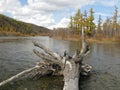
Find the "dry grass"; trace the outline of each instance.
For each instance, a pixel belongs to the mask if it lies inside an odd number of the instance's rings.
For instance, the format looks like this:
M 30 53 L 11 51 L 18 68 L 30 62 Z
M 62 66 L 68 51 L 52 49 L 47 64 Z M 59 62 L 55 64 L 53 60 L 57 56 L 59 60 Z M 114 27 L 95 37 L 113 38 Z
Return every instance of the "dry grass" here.
M 113 37 L 109 38 L 101 35 L 94 37 L 86 37 L 89 42 L 100 43 L 107 43 L 116 42 L 120 42 L 120 36 L 118 37 Z M 63 37 L 59 35 L 57 36 L 53 36 L 53 38 L 65 40 L 76 41 L 80 41 L 81 40 L 81 36 L 77 35 L 67 35 Z
M 77 41 L 81 40 L 81 37 L 78 35 L 68 35 L 64 36 L 56 35 L 58 36 L 54 35 L 56 36 L 52 36 L 53 38 L 65 40 L 73 41 Z
M 25 35 L 19 32 L 13 32 L 15 31 L 10 32 L 6 31 L 0 31 L 0 36 L 25 36 Z

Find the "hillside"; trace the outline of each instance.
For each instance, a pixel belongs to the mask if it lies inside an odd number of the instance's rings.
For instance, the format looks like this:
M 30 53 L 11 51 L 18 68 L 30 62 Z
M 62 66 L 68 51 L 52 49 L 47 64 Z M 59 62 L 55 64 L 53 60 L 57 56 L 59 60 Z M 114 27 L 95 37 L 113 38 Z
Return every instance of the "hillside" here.
M 0 37 L 1 35 L 5 36 L 3 35 L 7 35 L 11 34 L 9 35 L 13 34 L 14 36 L 14 34 L 19 35 L 44 35 L 42 34 L 47 35 L 49 33 L 49 29 L 45 28 L 46 27 L 38 26 L 33 24 L 27 23 L 21 21 L 17 21 L 17 20 L 11 18 L 4 15 L 0 14 Z

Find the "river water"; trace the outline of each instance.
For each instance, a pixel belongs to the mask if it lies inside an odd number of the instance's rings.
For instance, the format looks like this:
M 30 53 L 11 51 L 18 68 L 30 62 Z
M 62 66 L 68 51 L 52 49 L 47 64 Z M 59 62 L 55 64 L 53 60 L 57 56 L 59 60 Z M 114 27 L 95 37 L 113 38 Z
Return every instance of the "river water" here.
M 65 50 L 71 55 L 75 52 L 76 49 L 80 49 L 81 45 L 80 42 L 72 41 L 67 41 L 54 39 L 47 37 L 1 37 L 0 39 L 4 39 L 4 41 L 0 42 L 0 81 L 2 81 L 24 70 L 34 66 L 36 63 L 37 62 L 41 60 L 40 58 L 36 56 L 33 52 L 33 49 L 39 49 L 33 45 L 32 42 L 33 41 L 37 41 L 41 43 L 54 51 L 62 55 Z M 120 44 L 110 43 L 105 43 L 107 44 L 102 43 L 96 44 L 91 43 L 91 53 L 84 59 L 84 63 L 87 63 L 93 66 L 93 70 L 91 73 L 90 77 L 88 78 L 81 79 L 80 86 L 81 90 L 120 90 Z M 63 84 L 62 77 L 44 77 L 37 80 L 32 80 L 28 79 L 24 80 L 19 80 L 13 83 L 11 83 L 0 88 L 0 90 L 62 90 Z

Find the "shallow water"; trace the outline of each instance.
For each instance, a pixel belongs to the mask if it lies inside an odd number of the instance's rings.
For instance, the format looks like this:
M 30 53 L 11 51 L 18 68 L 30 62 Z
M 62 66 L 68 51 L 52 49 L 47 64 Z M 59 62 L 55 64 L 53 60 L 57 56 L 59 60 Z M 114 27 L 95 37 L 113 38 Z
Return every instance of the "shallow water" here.
M 61 54 L 66 50 L 68 51 L 71 56 L 75 51 L 76 49 L 80 49 L 80 42 L 66 41 L 54 39 L 52 39 L 48 37 L 20 37 L 16 39 L 18 40 L 13 40 L 8 42 L 8 40 L 5 42 L 1 42 L 0 45 L 0 81 L 4 80 L 28 68 L 33 67 L 36 63 L 37 62 L 41 60 L 40 58 L 36 56 L 33 52 L 33 49 L 38 49 L 37 47 L 33 47 L 35 46 L 31 42 L 35 40 L 38 41 L 54 51 L 59 53 Z M 91 53 L 85 58 L 84 63 L 87 63 L 93 66 L 93 70 L 90 77 L 86 79 L 82 79 L 80 83 L 81 90 L 120 90 L 120 44 L 116 44 L 108 43 L 110 44 L 105 44 L 101 43 L 103 44 L 91 44 Z M 54 77 L 47 78 L 49 77 L 45 77 L 38 80 L 23 80 L 17 81 L 14 83 L 12 83 L 1 88 L 0 89 L 1 90 L 62 90 L 63 84 L 62 77 L 58 78 Z M 13 37 L 9 37 L 9 39 L 13 39 Z

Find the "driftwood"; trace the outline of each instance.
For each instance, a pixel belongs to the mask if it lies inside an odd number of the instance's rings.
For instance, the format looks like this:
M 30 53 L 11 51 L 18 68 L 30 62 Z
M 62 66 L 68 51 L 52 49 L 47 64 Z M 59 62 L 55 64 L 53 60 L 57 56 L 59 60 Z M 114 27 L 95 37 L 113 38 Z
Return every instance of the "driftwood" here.
M 36 55 L 42 59 L 44 59 L 44 62 L 38 62 L 36 66 L 27 70 L 24 71 L 4 81 L 0 83 L 0 87 L 15 80 L 15 79 L 19 78 L 23 76 L 25 76 L 33 78 L 39 77 L 43 76 L 47 74 L 56 75 L 63 75 L 64 79 L 64 85 L 63 90 L 79 90 L 79 79 L 81 74 L 86 75 L 88 75 L 92 67 L 87 64 L 82 64 L 82 62 L 84 58 L 90 51 L 89 49 L 90 49 L 88 44 L 87 43 L 83 37 L 82 44 L 82 48 L 79 52 L 79 50 L 76 50 L 75 54 L 72 56 L 67 55 L 66 51 L 65 51 L 63 56 L 60 55 L 54 52 L 37 42 L 32 42 L 35 44 L 33 45 L 40 48 L 45 52 L 43 53 L 42 53 L 35 49 L 33 51 Z

